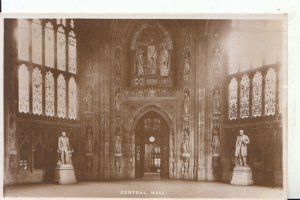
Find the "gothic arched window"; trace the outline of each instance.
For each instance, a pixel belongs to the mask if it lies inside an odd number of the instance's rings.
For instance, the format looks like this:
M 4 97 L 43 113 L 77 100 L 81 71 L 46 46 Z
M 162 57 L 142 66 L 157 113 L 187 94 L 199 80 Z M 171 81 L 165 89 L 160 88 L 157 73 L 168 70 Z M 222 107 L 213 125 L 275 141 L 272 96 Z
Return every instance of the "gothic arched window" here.
M 22 64 L 19 68 L 18 73 L 18 103 L 19 112 L 22 113 L 22 112 L 27 113 L 29 112 L 29 73 L 28 68 L 24 65 L 26 64 Z
M 28 113 L 49 116 L 49 117 L 56 116 L 62 118 L 78 119 L 77 110 L 78 105 L 77 98 L 78 93 L 76 80 L 78 80 L 77 75 L 77 42 L 74 27 L 75 27 L 74 20 L 60 19 L 55 20 L 51 19 L 44 20 L 36 19 L 32 19 L 26 20 L 18 18 L 17 23 L 16 41 L 18 53 L 18 107 L 19 113 Z M 66 86 L 69 82 L 69 87 Z
M 275 114 L 276 98 L 276 73 L 274 69 L 270 68 L 267 72 L 267 73 L 265 77 L 265 115 L 269 116 Z
M 72 119 L 76 119 L 77 115 L 77 87 L 75 79 L 72 76 L 69 81 L 69 118 Z
M 35 114 L 42 114 L 43 110 L 42 112 L 42 75 L 40 69 L 36 68 L 33 70 L 32 77 L 32 113 Z
M 65 71 L 66 69 L 66 40 L 65 31 L 63 27 L 61 25 L 58 29 L 57 34 L 57 69 Z
M 66 116 L 66 84 L 65 77 L 61 74 L 60 74 L 57 79 L 57 116 L 63 118 L 67 117 Z
M 54 33 L 53 26 L 51 22 L 47 22 L 45 26 L 45 65 L 48 67 L 54 68 L 54 46 L 55 48 L 54 42 L 55 44 L 54 37 Z
M 45 79 L 45 114 L 48 116 L 54 116 L 54 97 L 54 79 L 53 75 L 49 70 L 46 74 Z
M 26 61 L 29 61 L 29 53 L 30 39 L 29 28 L 30 24 L 28 20 L 23 19 L 19 19 L 21 20 L 18 20 L 17 40 L 18 46 L 18 59 Z
M 76 51 L 76 39 L 75 34 L 72 30 L 69 34 L 68 39 L 68 52 L 69 56 L 68 59 L 69 57 L 68 64 L 68 71 L 72 73 L 76 74 L 76 56 L 77 58 Z
M 228 97 L 229 107 L 229 111 L 228 115 L 229 119 L 236 119 L 237 117 L 237 104 L 238 98 L 237 93 L 238 91 L 237 82 L 236 78 L 232 78 L 229 85 L 229 93 Z
M 173 86 L 173 80 L 172 76 L 174 65 L 171 58 L 172 54 L 173 46 L 169 33 L 159 24 L 151 23 L 151 22 L 143 26 L 134 34 L 133 39 L 131 46 L 131 61 L 133 68 L 132 73 L 132 77 L 131 82 L 133 86 L 160 87 L 169 87 Z
M 262 76 L 261 72 L 257 71 L 254 76 L 253 78 L 252 85 L 252 116 L 257 117 L 262 115 Z
M 34 19 L 32 23 L 32 35 L 31 33 L 32 39 L 32 62 L 38 64 L 42 64 L 42 29 L 41 20 L 35 19 Z
M 248 75 L 244 75 L 241 80 L 240 85 L 240 118 L 245 118 L 249 117 L 249 101 L 250 85 L 250 81 Z

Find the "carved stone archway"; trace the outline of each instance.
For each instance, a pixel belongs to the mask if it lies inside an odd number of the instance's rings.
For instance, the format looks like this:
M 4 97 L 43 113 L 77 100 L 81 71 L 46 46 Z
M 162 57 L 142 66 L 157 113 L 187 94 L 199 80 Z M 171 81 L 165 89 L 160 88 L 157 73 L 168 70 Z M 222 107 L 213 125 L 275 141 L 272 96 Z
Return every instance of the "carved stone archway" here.
M 138 158 L 137 157 L 140 152 L 145 152 L 143 151 L 138 151 L 137 148 L 145 148 L 145 146 L 139 146 L 138 142 L 136 138 L 139 137 L 144 137 L 142 136 L 138 136 L 136 130 L 137 132 L 137 127 L 143 117 L 146 116 L 151 113 L 155 113 L 157 116 L 161 117 L 163 121 L 162 123 L 165 123 L 168 131 L 164 137 L 164 143 L 167 142 L 167 146 L 166 144 L 162 149 L 162 159 L 161 171 L 160 176 L 163 178 L 168 178 L 171 176 L 169 170 L 170 163 L 169 163 L 171 159 L 169 155 L 174 155 L 170 152 L 174 145 L 172 139 L 173 134 L 175 129 L 174 125 L 175 123 L 174 122 L 168 113 L 162 106 L 154 104 L 147 104 L 136 111 L 133 118 L 130 121 L 131 128 L 130 128 L 132 136 L 133 136 L 134 140 L 134 145 L 136 150 L 135 153 L 135 158 Z M 138 163 L 136 159 L 135 161 L 136 170 L 135 172 L 137 172 Z M 139 178 L 136 173 L 136 178 Z

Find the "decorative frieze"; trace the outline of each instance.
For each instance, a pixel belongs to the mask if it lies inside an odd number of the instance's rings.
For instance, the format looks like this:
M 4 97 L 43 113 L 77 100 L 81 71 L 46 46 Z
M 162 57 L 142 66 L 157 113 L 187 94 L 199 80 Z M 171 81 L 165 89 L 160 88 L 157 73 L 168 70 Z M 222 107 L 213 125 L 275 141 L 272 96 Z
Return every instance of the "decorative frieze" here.
M 128 88 L 124 90 L 124 95 L 128 97 L 175 97 L 179 95 L 180 91 L 178 88 L 171 87 L 169 88 L 165 87 L 161 88 L 153 87 L 149 87 L 145 88 Z

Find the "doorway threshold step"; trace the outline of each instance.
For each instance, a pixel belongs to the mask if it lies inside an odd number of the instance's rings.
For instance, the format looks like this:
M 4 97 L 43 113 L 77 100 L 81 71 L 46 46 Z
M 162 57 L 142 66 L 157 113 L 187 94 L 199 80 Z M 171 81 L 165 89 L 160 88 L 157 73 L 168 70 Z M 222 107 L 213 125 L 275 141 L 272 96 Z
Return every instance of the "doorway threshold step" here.
M 147 179 L 160 179 L 160 173 L 150 172 L 145 172 L 144 175 L 144 177 L 142 178 Z

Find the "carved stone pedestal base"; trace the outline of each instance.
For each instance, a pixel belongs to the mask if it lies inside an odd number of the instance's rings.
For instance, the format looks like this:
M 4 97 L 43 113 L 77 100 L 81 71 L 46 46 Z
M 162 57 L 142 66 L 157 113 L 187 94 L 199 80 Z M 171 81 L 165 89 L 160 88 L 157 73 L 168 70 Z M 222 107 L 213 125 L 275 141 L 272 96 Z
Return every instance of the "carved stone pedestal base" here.
M 69 164 L 64 164 L 60 165 L 57 165 L 55 172 L 55 182 L 58 182 L 60 184 L 75 184 L 77 182 L 75 177 L 75 173 L 73 165 Z
M 253 185 L 252 172 L 251 168 L 247 166 L 235 166 L 233 172 L 233 174 L 231 182 L 232 185 L 245 185 L 245 186 L 249 185 Z

